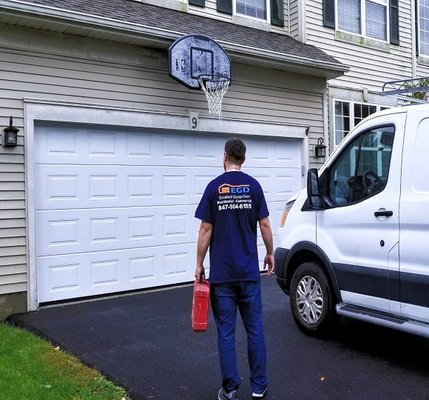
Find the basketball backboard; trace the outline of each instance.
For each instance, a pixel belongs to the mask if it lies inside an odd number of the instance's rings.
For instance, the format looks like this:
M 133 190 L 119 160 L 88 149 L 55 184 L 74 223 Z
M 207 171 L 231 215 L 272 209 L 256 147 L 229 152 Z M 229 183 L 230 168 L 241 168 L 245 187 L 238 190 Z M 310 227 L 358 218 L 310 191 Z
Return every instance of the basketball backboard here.
M 200 89 L 200 85 L 198 79 L 199 75 L 220 75 L 231 79 L 231 64 L 229 56 L 221 46 L 216 42 L 208 37 L 200 35 L 188 35 L 176 40 L 169 48 L 169 72 L 170 76 L 191 89 Z

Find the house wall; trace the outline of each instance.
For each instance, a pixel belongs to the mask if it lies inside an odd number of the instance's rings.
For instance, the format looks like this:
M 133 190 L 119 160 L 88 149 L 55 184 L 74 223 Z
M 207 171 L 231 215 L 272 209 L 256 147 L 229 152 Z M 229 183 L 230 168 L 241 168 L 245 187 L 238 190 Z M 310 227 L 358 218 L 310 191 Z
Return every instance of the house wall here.
M 9 122 L 9 116 L 13 116 L 15 126 L 19 128 L 19 146 L 10 150 L 0 146 L 0 319 L 10 312 L 20 312 L 26 308 L 28 271 L 27 260 L 27 234 L 25 168 L 24 162 L 25 142 L 24 99 L 37 99 L 54 103 L 69 103 L 137 110 L 154 110 L 186 116 L 189 110 L 207 114 L 207 103 L 203 93 L 185 88 L 168 76 L 167 51 L 93 40 L 80 37 L 0 25 L 0 126 L 5 127 Z M 233 64 L 233 84 L 224 100 L 223 119 L 264 122 L 310 128 L 309 147 L 313 148 L 319 137 L 324 135 L 323 100 L 326 85 L 324 79 L 290 74 L 285 72 L 238 64 Z M 320 160 L 312 159 L 312 166 L 320 165 Z
M 334 100 L 340 100 L 384 106 L 396 106 L 402 104 L 401 100 L 394 96 L 380 96 L 384 83 L 395 80 L 409 79 L 413 77 L 422 77 L 429 76 L 429 63 L 422 58 L 413 59 L 415 42 L 413 38 L 414 32 L 414 3 L 410 0 L 399 0 L 399 28 L 400 44 L 396 45 L 366 38 L 361 38 L 323 26 L 323 0 L 305 0 L 305 23 L 304 30 L 299 39 L 310 45 L 314 45 L 344 64 L 350 67 L 349 71 L 342 76 L 328 81 L 328 92 L 327 103 L 329 111 L 326 115 L 329 134 L 329 140 L 331 151 L 334 146 Z M 291 0 L 291 7 L 299 0 Z M 291 27 L 294 23 L 291 19 Z
M 306 0 L 306 29 L 307 43 L 317 46 L 343 63 L 350 66 L 350 71 L 341 77 L 330 81 L 330 86 L 346 87 L 356 89 L 361 89 L 363 85 L 373 92 L 379 92 L 384 82 L 399 79 L 407 78 L 412 76 L 411 50 L 412 37 L 411 24 L 411 1 L 399 1 L 400 13 L 400 46 L 370 40 L 355 42 L 351 35 L 344 34 L 323 26 L 322 9 L 322 0 Z

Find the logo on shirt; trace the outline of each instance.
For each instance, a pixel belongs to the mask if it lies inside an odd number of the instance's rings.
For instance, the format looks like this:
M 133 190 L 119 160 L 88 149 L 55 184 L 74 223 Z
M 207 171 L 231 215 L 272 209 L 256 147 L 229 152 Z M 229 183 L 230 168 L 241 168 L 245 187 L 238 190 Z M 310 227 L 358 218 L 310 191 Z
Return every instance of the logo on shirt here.
M 236 185 L 224 184 L 218 187 L 218 193 L 222 195 L 233 194 L 245 194 L 250 193 L 250 185 Z

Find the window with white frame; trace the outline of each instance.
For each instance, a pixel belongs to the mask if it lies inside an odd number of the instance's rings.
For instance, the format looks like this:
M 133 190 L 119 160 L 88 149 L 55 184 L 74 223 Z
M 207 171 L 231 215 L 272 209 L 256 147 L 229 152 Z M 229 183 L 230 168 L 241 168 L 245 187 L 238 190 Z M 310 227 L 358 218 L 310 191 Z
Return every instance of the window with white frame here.
M 267 18 L 267 0 L 235 0 L 235 7 L 236 13 L 250 17 L 266 20 Z
M 334 100 L 334 143 L 336 147 L 340 142 L 357 124 L 368 116 L 378 111 L 388 108 L 383 106 L 373 105 L 366 103 L 361 103 L 348 101 Z
M 383 41 L 388 41 L 388 4 L 387 0 L 337 0 L 337 28 L 340 30 L 360 35 Z
M 216 0 L 216 8 L 217 12 L 224 14 L 236 16 L 238 21 L 243 24 L 249 23 L 251 27 L 262 27 L 265 31 L 267 22 L 274 26 L 284 28 L 285 16 L 285 0 Z M 206 2 L 205 0 L 188 0 L 190 4 L 204 7 Z M 214 2 L 214 0 L 210 0 L 210 4 Z M 235 17 L 233 22 L 236 22 Z
M 418 9 L 418 21 L 419 33 L 418 31 L 419 39 L 419 54 L 426 56 L 429 56 L 429 0 L 419 0 Z

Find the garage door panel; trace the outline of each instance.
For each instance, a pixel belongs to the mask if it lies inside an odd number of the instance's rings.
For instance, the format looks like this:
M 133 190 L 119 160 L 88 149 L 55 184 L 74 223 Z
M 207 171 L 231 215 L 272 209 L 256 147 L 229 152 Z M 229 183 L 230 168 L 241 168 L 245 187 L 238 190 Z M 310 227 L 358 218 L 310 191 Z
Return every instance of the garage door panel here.
M 301 165 L 301 150 L 302 142 L 299 140 L 294 140 L 292 139 L 287 141 L 287 146 L 282 145 L 283 140 L 281 138 L 273 139 L 260 138 L 251 141 L 247 145 L 247 151 L 248 155 L 247 160 L 244 166 L 251 165 L 257 168 L 295 168 Z
M 47 302 L 65 299 L 111 293 L 127 290 L 133 290 L 169 284 L 192 281 L 195 268 L 195 242 L 187 245 L 171 246 L 168 250 L 161 252 L 156 248 L 151 247 L 117 251 L 108 251 L 101 253 L 77 254 L 72 258 L 66 256 L 40 257 L 38 261 L 39 302 Z
M 97 251 L 130 249 L 145 246 L 166 246 L 191 243 L 195 243 L 198 222 L 194 217 L 195 205 L 184 206 L 157 207 L 133 209 L 94 209 L 78 210 L 48 211 L 38 213 L 36 222 L 39 229 L 38 239 L 36 243 L 38 256 L 93 252 Z
M 263 170 L 255 168 L 243 169 L 259 181 L 263 189 L 268 202 L 279 200 L 284 201 L 294 193 L 295 193 L 300 186 L 300 182 L 302 181 L 301 172 L 301 167 L 297 167 L 299 168 L 270 169 Z
M 293 195 L 300 186 L 300 182 L 302 181 L 301 173 L 298 169 L 294 171 L 290 171 L 290 173 L 284 174 L 280 174 L 274 177 L 273 187 L 272 192 L 276 194 L 275 199 L 287 200 L 291 196 Z
M 153 147 L 151 144 L 151 135 L 146 135 L 143 141 L 141 135 L 129 134 L 123 133 L 119 127 L 105 127 L 101 129 L 94 126 L 86 125 L 56 124 L 50 124 L 38 127 L 39 136 L 38 141 L 38 152 L 36 155 L 36 163 L 51 163 L 56 164 L 61 163 L 74 164 L 78 163 L 95 164 L 104 164 L 108 159 L 110 163 L 121 163 L 125 154 L 136 163 L 141 159 L 149 159 L 153 157 L 151 150 Z M 126 135 L 125 141 L 122 136 Z
M 78 128 L 68 128 L 66 124 L 51 124 L 51 125 L 37 127 L 41 137 L 38 141 L 38 151 L 35 157 L 36 163 L 61 164 L 118 165 L 125 164 L 129 165 L 178 166 L 200 166 L 203 159 L 207 166 L 221 166 L 223 158 L 223 139 L 217 139 L 214 144 L 212 135 L 206 139 L 195 137 L 190 139 L 186 136 L 169 133 L 165 134 L 141 131 L 137 132 L 133 129 L 114 127 L 101 129 L 91 126 L 85 126 Z
M 141 166 L 56 166 L 43 165 L 36 168 L 36 180 L 39 186 L 36 192 L 38 210 L 51 209 L 90 208 L 99 207 L 130 207 L 163 205 L 170 206 L 173 200 L 175 204 L 198 204 L 198 194 L 202 194 L 207 183 L 217 175 L 214 169 L 212 174 L 208 174 L 207 167 L 199 167 L 191 168 L 177 167 L 173 168 L 165 167 L 161 172 L 159 167 Z

